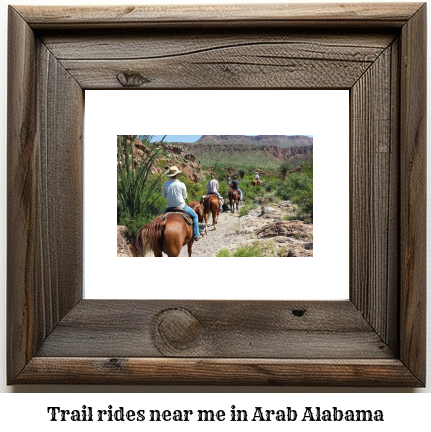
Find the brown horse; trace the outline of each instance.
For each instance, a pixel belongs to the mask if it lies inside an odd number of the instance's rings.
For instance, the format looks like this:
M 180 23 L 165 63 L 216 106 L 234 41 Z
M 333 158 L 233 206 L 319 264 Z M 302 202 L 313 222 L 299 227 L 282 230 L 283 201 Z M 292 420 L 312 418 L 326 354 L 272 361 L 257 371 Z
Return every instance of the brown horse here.
M 204 218 L 204 211 L 203 207 L 201 203 L 197 201 L 195 201 L 189 204 L 190 209 L 191 208 L 195 211 L 198 216 L 198 220 L 199 222 L 203 222 Z
M 252 186 L 255 187 L 259 185 L 260 185 L 258 180 L 257 179 L 253 179 L 255 180 L 252 180 Z
M 205 234 L 207 234 L 208 217 L 210 212 L 212 213 L 213 222 L 214 230 L 217 230 L 216 226 L 218 218 L 220 211 L 220 207 L 219 200 L 217 195 L 208 195 L 204 197 L 206 198 L 202 198 L 200 202 L 203 207 L 203 212 L 205 223 Z
M 192 246 L 194 242 L 193 231 L 193 226 L 186 223 L 182 215 L 177 213 L 167 213 L 157 217 L 151 222 L 143 226 L 136 234 L 132 241 L 131 249 L 134 257 L 145 257 L 148 246 L 153 250 L 155 257 L 163 257 L 163 252 L 170 257 L 178 257 L 183 246 L 187 244 L 189 258 L 192 254 Z
M 229 197 L 230 205 L 232 213 L 234 213 L 234 208 L 236 203 L 236 209 L 238 210 L 239 203 L 240 199 L 240 195 L 238 190 L 236 189 L 230 189 L 228 193 Z

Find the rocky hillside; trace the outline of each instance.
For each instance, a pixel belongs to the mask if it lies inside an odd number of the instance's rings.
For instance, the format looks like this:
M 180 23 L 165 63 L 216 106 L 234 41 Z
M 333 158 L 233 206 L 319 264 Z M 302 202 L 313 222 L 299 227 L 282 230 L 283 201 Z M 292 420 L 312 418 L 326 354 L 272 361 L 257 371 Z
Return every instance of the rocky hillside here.
M 174 165 L 184 172 L 190 180 L 197 182 L 205 177 L 202 171 L 200 162 L 197 160 L 196 156 L 183 146 L 170 144 L 166 144 L 160 153 L 152 167 L 151 173 L 158 174 L 166 171 L 168 167 Z M 143 144 L 139 139 L 135 139 L 133 143 L 134 147 L 133 151 L 135 163 L 138 163 L 149 153 L 150 149 Z
M 275 198 L 258 198 L 254 200 L 259 206 L 252 210 L 245 216 L 240 217 L 239 231 L 228 248 L 233 251 L 244 245 L 258 245 L 261 250 L 262 256 L 275 257 L 309 257 L 313 256 L 313 224 L 309 224 L 298 220 L 286 220 L 286 215 L 292 219 L 296 213 L 297 206 L 289 201 L 281 201 L 277 202 Z
M 189 151 L 194 153 L 197 157 L 205 152 L 218 152 L 234 154 L 235 153 L 245 153 L 252 152 L 257 154 L 264 153 L 280 161 L 286 160 L 298 155 L 303 155 L 312 153 L 313 149 L 313 145 L 307 146 L 298 146 L 283 148 L 273 145 L 261 145 L 257 146 L 243 145 L 228 145 L 206 144 L 183 144 L 184 148 L 187 148 Z
M 202 135 L 196 142 L 196 144 L 242 144 L 264 146 L 275 146 L 285 148 L 295 146 L 305 146 L 313 144 L 313 139 L 305 135 L 259 135 L 255 136 L 237 135 Z
M 215 162 L 237 166 L 251 165 L 262 168 L 274 168 L 279 166 L 282 161 L 287 160 L 294 162 L 299 159 L 307 159 L 312 155 L 313 149 L 313 145 L 301 146 L 295 146 L 283 148 L 278 146 L 272 145 L 220 144 L 181 144 L 181 146 L 189 152 L 194 154 L 199 161 L 205 166 L 213 166 Z

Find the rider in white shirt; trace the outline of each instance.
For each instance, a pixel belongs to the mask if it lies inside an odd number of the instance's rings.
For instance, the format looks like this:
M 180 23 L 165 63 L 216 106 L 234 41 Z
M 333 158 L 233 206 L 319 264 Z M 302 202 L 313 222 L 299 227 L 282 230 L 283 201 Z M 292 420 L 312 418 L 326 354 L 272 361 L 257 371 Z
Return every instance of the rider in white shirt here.
M 211 179 L 208 183 L 208 194 L 216 194 L 219 198 L 220 208 L 222 208 L 222 197 L 218 191 L 219 186 L 214 174 L 211 174 Z
M 255 178 L 258 182 L 261 186 L 262 184 L 262 182 L 260 181 L 258 172 L 255 172 Z
M 176 166 L 171 166 L 165 175 L 172 178 L 164 183 L 162 189 L 162 197 L 167 199 L 167 208 L 173 207 L 177 207 L 185 211 L 189 215 L 191 216 L 193 223 L 194 240 L 196 241 L 202 237 L 199 231 L 198 217 L 196 213 L 193 209 L 186 205 L 185 200 L 187 197 L 187 192 L 185 184 L 178 180 L 177 177 L 181 172 Z

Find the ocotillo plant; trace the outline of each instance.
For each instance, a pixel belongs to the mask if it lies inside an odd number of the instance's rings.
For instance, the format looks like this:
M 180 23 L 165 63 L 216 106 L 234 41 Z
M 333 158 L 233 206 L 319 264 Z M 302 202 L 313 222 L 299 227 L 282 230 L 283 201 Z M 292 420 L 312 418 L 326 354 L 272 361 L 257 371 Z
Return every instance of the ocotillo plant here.
M 117 200 L 119 201 L 124 212 L 129 218 L 134 219 L 139 216 L 145 216 L 149 213 L 154 201 L 160 195 L 154 193 L 160 188 L 162 176 L 150 177 L 152 167 L 158 155 L 164 146 L 163 142 L 165 137 L 159 142 L 152 144 L 150 141 L 153 136 L 147 135 L 140 136 L 142 143 L 148 147 L 149 151 L 141 161 L 137 163 L 134 159 L 134 147 L 133 143 L 137 137 L 136 135 L 118 135 L 117 140 Z

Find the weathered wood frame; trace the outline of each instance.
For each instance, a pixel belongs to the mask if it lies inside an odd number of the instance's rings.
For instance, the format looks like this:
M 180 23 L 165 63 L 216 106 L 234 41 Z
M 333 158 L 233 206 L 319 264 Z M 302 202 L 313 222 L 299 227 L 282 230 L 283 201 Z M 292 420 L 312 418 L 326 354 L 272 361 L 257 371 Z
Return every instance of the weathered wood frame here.
M 7 379 L 9 384 L 34 383 L 233 384 L 364 386 L 425 386 L 425 237 L 426 121 L 425 62 L 426 4 L 371 4 L 302 4 L 234 6 L 70 8 L 62 7 L 10 7 L 8 64 L 7 321 Z M 201 88 L 222 89 L 239 88 L 350 89 L 351 128 L 350 149 L 350 299 L 346 301 L 313 302 L 283 301 L 95 301 L 82 299 L 82 268 L 83 114 L 85 89 L 115 89 L 126 88 Z

